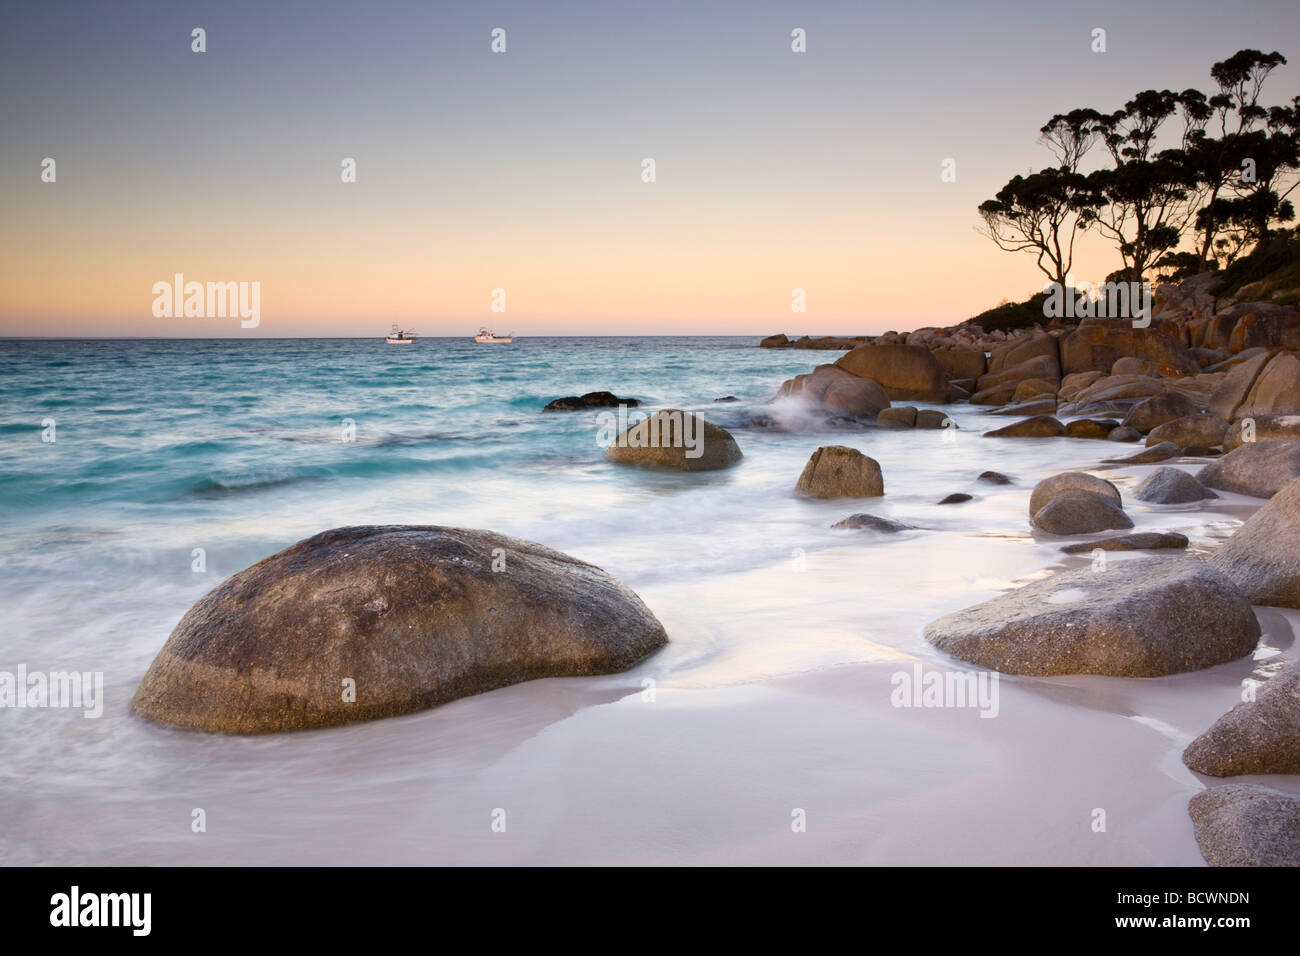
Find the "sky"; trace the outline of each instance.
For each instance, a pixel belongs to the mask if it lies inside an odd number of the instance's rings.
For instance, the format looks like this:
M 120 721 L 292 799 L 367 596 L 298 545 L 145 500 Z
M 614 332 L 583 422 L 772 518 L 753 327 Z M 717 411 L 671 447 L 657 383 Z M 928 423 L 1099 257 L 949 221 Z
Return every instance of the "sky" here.
M 428 335 L 470 335 L 481 325 L 521 335 L 859 333 L 952 324 L 1008 299 L 1023 299 L 1044 284 L 1029 255 L 1002 252 L 978 233 L 976 208 L 1013 175 L 1051 164 L 1036 131 L 1053 114 L 1081 106 L 1113 111 L 1141 88 L 1210 89 L 1209 66 L 1242 48 L 1276 49 L 1295 61 L 1271 76 L 1264 101 L 1277 104 L 1300 92 L 1300 20 L 1294 0 L 1139 2 L 789 2 L 381 2 L 0 2 L 0 336 L 371 336 L 397 323 Z M 254 329 L 231 317 L 154 316 L 155 282 L 258 282 L 261 315 Z M 1098 282 L 1119 265 L 1115 250 L 1096 237 L 1082 244 L 1074 274 Z M 1106 29 L 1106 53 L 1091 51 L 1093 29 Z M 806 31 L 806 53 L 791 52 L 793 29 Z M 193 28 L 206 30 L 206 52 L 192 52 Z M 505 29 L 506 52 L 491 51 L 493 29 Z M 343 159 L 356 160 L 356 182 L 342 182 Z M 55 182 L 42 181 L 44 159 L 55 159 Z M 944 160 L 955 160 L 955 182 L 941 180 Z M 806 311 L 792 311 L 793 289 L 803 289 Z M 654 160 L 654 182 L 643 181 L 643 159 Z M 504 313 L 492 311 L 495 290 L 504 290 Z

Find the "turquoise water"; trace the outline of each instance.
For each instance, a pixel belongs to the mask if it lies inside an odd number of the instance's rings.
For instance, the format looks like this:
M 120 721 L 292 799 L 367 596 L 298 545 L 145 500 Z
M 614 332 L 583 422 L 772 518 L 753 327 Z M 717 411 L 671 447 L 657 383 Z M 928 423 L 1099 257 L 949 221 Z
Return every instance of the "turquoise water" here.
M 103 671 L 104 716 L 22 709 L 0 713 L 0 862 L 338 862 L 335 847 L 349 845 L 352 862 L 581 862 L 664 858 L 744 847 L 750 861 L 786 859 L 767 847 L 768 827 L 787 832 L 790 805 L 853 815 L 881 801 L 898 801 L 921 831 L 968 811 L 937 796 L 986 770 L 987 754 L 954 734 L 891 717 L 889 673 L 901 660 L 953 667 L 920 638 L 925 622 L 1056 567 L 1084 564 L 1027 531 L 1027 491 L 1038 478 L 1111 455 L 1116 446 L 1073 439 L 988 441 L 979 432 L 1006 422 L 969 406 L 950 407 L 958 435 L 823 426 L 793 407 L 767 405 L 782 381 L 836 354 L 755 348 L 756 338 L 525 338 L 507 347 L 431 337 L 407 348 L 376 340 L 0 341 L 0 590 L 5 623 L 0 669 Z M 129 714 L 130 695 L 184 610 L 225 577 L 323 528 L 362 523 L 415 523 L 487 528 L 541 542 L 601 566 L 636 590 L 665 625 L 671 644 L 628 675 L 519 685 L 411 716 L 319 732 L 246 739 L 194 734 L 146 724 Z M 596 412 L 542 414 L 550 399 L 594 390 L 695 411 L 733 432 L 746 458 L 728 471 L 679 475 L 613 465 L 604 461 Z M 1000 719 L 974 723 L 995 752 L 1033 753 L 1017 741 L 1045 719 L 1096 741 L 1134 713 L 1192 734 L 1232 703 L 1240 674 L 1215 679 L 1202 711 L 1182 716 L 1098 678 L 1064 704 L 1006 681 Z M 831 442 L 857 447 L 881 461 L 887 495 L 867 502 L 811 502 L 792 494 L 810 452 Z M 1140 530 L 1181 530 L 1202 544 L 1232 533 L 1242 506 L 1230 495 L 1208 505 L 1166 510 L 1126 502 Z M 975 862 L 843 839 L 825 829 L 808 844 L 816 862 Z M 1040 842 L 1052 811 L 1009 802 L 1006 824 L 968 821 L 990 835 L 984 858 Z M 482 844 L 479 819 L 504 800 L 540 819 L 525 842 Z M 1114 802 L 1127 800 L 1133 775 L 1146 774 L 1153 800 L 1177 798 L 1192 785 L 1150 762 L 1116 762 Z M 1112 862 L 1196 862 L 1195 850 L 1176 840 L 1152 854 L 1152 835 L 1107 844 Z M 918 527 L 890 538 L 830 528 L 842 516 L 865 509 Z M 190 808 L 202 806 L 219 825 L 199 843 L 189 829 Z M 1065 753 L 1044 773 L 1058 781 L 1089 770 Z M 985 468 L 1012 474 L 1011 486 L 978 485 Z M 1050 852 L 1055 861 L 1088 859 L 1084 846 Z M 977 496 L 961 507 L 936 504 L 957 490 Z M 654 707 L 639 703 L 644 680 L 660 687 Z M 1125 490 L 1150 469 L 1113 472 Z M 929 812 L 907 802 L 929 793 Z M 790 427 L 760 427 L 756 414 Z

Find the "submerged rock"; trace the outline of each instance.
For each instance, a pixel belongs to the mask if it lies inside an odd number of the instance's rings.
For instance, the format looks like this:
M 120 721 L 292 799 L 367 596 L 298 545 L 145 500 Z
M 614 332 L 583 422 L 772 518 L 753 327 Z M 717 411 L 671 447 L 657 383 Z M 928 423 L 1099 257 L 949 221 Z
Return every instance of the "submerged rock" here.
M 966 493 L 953 493 L 948 495 L 937 503 L 941 505 L 962 503 L 973 500 L 973 496 Z
M 1300 608 L 1300 478 L 1288 484 L 1257 511 L 1210 558 L 1211 565 L 1231 578 L 1256 604 Z
M 1081 542 L 1063 547 L 1062 552 L 1072 554 L 1085 554 L 1099 549 L 1105 551 L 1122 551 L 1168 549 L 1182 549 L 1188 547 L 1189 539 L 1181 533 L 1144 532 L 1111 537 L 1095 541 Z
M 845 528 L 859 530 L 869 530 L 884 533 L 896 533 L 908 530 L 915 530 L 913 526 L 879 516 L 866 513 L 859 513 L 851 515 L 832 525 L 833 528 Z
M 1057 437 L 1063 435 L 1064 427 L 1058 419 L 1049 415 L 1038 415 L 993 431 L 985 432 L 983 437 Z
M 147 672 L 131 704 L 136 713 L 151 720 L 198 730 L 248 734 L 316 728 L 403 714 L 519 682 L 545 677 L 604 674 L 628 669 L 667 642 L 663 627 L 635 594 L 599 568 L 533 542 L 485 531 L 431 526 L 366 526 L 334 529 L 308 538 L 232 576 L 197 602 L 181 620 Z M 347 701 L 350 680 L 356 701 Z
M 926 627 L 926 640 L 961 660 L 1004 672 L 1040 676 L 1078 673 L 1133 677 L 1154 677 L 1204 668 L 1245 656 L 1254 649 L 1261 631 L 1249 602 L 1230 580 L 1197 560 L 1181 556 L 1147 556 L 1126 561 L 1120 567 L 1102 571 L 1088 568 L 1058 573 L 973 607 L 945 616 Z
M 553 400 L 544 407 L 543 412 L 584 410 L 595 408 L 605 408 L 622 406 L 629 407 L 636 407 L 640 404 L 636 398 L 620 398 L 613 393 L 606 391 L 588 392 L 581 396 L 572 396 Z
M 823 498 L 854 497 L 876 497 L 884 494 L 883 476 L 878 462 L 857 450 L 843 446 L 833 445 L 819 448 L 811 456 L 796 485 L 796 494 L 806 497 Z
M 977 478 L 978 481 L 982 481 L 993 484 L 1004 485 L 1013 483 L 1013 479 L 1001 473 L 994 471 L 983 471 Z
M 1247 774 L 1300 774 L 1300 664 L 1292 663 L 1258 689 L 1256 700 L 1239 703 L 1215 722 L 1207 731 L 1196 738 L 1183 752 L 1183 761 L 1193 771 L 1215 776 L 1233 776 Z
M 690 413 L 674 409 L 663 409 L 620 434 L 606 450 L 605 457 L 611 462 L 642 465 L 690 472 L 725 469 L 741 460 L 743 455 L 733 436 L 726 430 Z
M 1163 504 L 1176 504 L 1189 503 L 1218 497 L 1215 493 L 1204 487 L 1195 477 L 1180 469 L 1169 466 L 1165 466 L 1151 473 L 1139 486 L 1134 495 L 1139 500 L 1150 503 Z
M 1211 866 L 1255 867 L 1264 866 L 1300 866 L 1300 796 L 1271 788 L 1252 784 L 1224 784 L 1214 786 L 1195 795 L 1188 805 L 1201 853 Z
M 1141 464 L 1158 462 L 1181 456 L 1181 447 L 1171 442 L 1162 442 L 1130 456 L 1121 458 L 1102 459 L 1106 463 L 1131 464 Z

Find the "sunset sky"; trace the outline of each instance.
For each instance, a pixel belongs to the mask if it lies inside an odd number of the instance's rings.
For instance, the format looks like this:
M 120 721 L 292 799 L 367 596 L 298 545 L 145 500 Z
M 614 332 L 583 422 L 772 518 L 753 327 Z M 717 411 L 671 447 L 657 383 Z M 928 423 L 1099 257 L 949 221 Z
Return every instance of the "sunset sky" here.
M 1209 65 L 1246 46 L 1279 51 L 1294 61 L 1269 78 L 1264 101 L 1277 104 L 1300 92 L 1300 20 L 1294 0 L 1229 5 L 1204 2 L 706 2 L 223 2 L 205 3 L 5 3 L 0 56 L 0 336 L 378 335 L 396 321 L 428 335 L 472 333 L 481 324 L 521 334 L 860 333 L 957 322 L 1006 298 L 1023 298 L 1044 284 L 1029 256 L 1005 254 L 975 232 L 977 206 L 1015 173 L 1049 164 L 1036 131 L 1053 113 L 1084 105 L 1111 111 L 1140 88 L 1210 88 Z M 237 319 L 154 318 L 152 285 L 181 272 L 188 280 L 261 282 L 261 326 L 242 330 Z M 1098 281 L 1118 265 L 1116 252 L 1094 239 L 1076 264 L 1075 275 Z M 1092 28 L 1107 29 L 1107 53 L 1090 52 Z M 357 183 L 340 182 L 342 158 L 357 159 Z M 191 53 L 192 28 L 207 29 L 207 53 Z M 808 312 L 791 313 L 791 289 L 806 289 Z M 489 312 L 493 288 L 506 290 L 507 314 Z M 492 28 L 506 29 L 507 53 L 490 52 Z M 807 30 L 807 53 L 791 53 L 790 31 Z M 957 182 L 940 182 L 941 161 L 956 159 Z M 43 158 L 56 159 L 57 182 L 41 182 Z M 655 159 L 657 182 L 641 182 L 641 161 Z

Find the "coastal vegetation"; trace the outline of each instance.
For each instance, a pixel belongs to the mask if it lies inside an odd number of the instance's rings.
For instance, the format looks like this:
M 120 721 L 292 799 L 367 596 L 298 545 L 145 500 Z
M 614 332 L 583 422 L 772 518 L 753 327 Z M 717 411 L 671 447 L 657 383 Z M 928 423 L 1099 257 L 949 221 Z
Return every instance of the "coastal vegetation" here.
M 1272 226 L 1292 221 L 1296 210 L 1289 196 L 1300 182 L 1300 95 L 1281 105 L 1265 106 L 1261 99 L 1267 77 L 1287 60 L 1281 53 L 1246 49 L 1212 65 L 1213 91 L 1144 89 L 1112 113 L 1081 107 L 1053 116 L 1039 129 L 1040 141 L 1052 154 L 1055 164 L 1011 179 L 993 197 L 980 205 L 981 231 L 1005 251 L 1031 253 L 1039 270 L 1053 283 L 1065 284 L 1072 268 L 1076 240 L 1093 231 L 1114 246 L 1121 261 L 1115 279 L 1138 282 L 1157 272 L 1175 279 L 1226 267 L 1268 238 Z M 1086 170 L 1087 160 L 1100 154 L 1102 162 Z M 1185 239 L 1191 248 L 1178 251 Z

